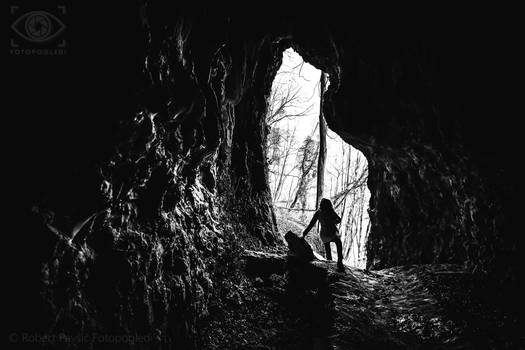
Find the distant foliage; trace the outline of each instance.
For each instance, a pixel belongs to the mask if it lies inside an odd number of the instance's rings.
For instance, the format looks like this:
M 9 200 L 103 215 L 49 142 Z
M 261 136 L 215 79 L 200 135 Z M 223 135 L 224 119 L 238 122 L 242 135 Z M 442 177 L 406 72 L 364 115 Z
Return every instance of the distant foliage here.
M 296 207 L 298 201 L 302 208 L 306 208 L 307 194 L 309 187 L 317 175 L 317 159 L 319 151 L 319 143 L 308 136 L 303 142 L 302 146 L 298 149 L 297 158 L 297 167 L 299 171 L 299 178 L 297 184 L 297 188 L 295 192 L 295 196 L 290 206 L 292 208 Z

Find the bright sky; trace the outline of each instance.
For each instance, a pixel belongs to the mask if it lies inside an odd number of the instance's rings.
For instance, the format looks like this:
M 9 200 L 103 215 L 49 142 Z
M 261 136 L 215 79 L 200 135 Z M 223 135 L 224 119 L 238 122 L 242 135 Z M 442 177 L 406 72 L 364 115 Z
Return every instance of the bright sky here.
M 303 108 L 311 104 L 313 105 L 309 113 L 301 118 L 300 122 L 294 119 L 290 120 L 286 119 L 281 122 L 279 126 L 282 127 L 296 128 L 296 138 L 303 141 L 307 136 L 311 134 L 317 122 L 319 114 L 319 104 L 320 100 L 319 93 L 319 84 L 321 71 L 317 69 L 308 63 L 304 63 L 301 68 L 297 68 L 303 61 L 302 57 L 291 48 L 283 52 L 283 59 L 282 64 L 273 83 L 273 88 L 279 84 L 286 84 L 295 83 L 300 87 L 299 94 L 299 98 L 303 103 L 301 107 L 296 109 L 296 111 Z M 286 73 L 294 70 L 293 74 Z M 298 78 L 296 74 L 299 74 Z
M 314 139 L 319 140 L 319 135 L 317 130 L 314 131 L 318 122 L 319 114 L 320 95 L 319 86 L 321 71 L 313 66 L 303 61 L 302 57 L 290 47 L 283 54 L 282 64 L 272 85 L 272 89 L 277 89 L 279 85 L 292 84 L 296 84 L 299 88 L 299 98 L 302 103 L 296 110 L 290 110 L 290 112 L 304 110 L 307 106 L 312 105 L 311 109 L 306 115 L 292 119 L 284 119 L 278 123 L 278 127 L 292 130 L 295 128 L 295 135 L 298 142 L 302 142 L 308 135 L 313 135 Z M 328 129 L 327 134 L 327 149 L 326 172 L 333 172 L 334 167 L 342 162 L 343 154 L 343 147 L 347 153 L 349 148 L 352 148 L 352 158 L 353 162 L 360 154 L 364 158 L 359 151 L 347 144 L 334 132 Z M 330 194 L 330 174 L 325 174 L 325 192 Z

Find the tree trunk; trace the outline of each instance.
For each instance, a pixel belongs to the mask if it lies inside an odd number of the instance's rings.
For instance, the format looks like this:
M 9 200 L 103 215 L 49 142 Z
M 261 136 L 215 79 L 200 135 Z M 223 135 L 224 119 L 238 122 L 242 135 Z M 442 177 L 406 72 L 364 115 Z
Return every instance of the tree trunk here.
M 296 129 L 294 127 L 293 133 L 287 135 L 287 139 L 285 143 L 285 155 L 277 184 L 277 187 L 274 193 L 274 201 L 278 201 L 283 184 L 286 179 L 283 177 L 291 150 L 293 143 Z
M 324 181 L 325 164 L 326 156 L 326 122 L 323 113 L 324 101 L 324 97 L 326 78 L 326 73 L 322 72 L 320 79 L 320 100 L 319 123 L 319 146 L 317 180 L 317 185 L 316 208 L 320 207 L 319 206 L 320 201 L 323 197 Z

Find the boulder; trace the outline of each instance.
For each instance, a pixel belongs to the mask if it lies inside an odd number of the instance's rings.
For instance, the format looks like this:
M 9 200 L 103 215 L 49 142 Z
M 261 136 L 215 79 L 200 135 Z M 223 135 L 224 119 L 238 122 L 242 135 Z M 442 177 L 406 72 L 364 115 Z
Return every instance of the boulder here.
M 285 239 L 288 245 L 289 250 L 288 252 L 289 256 L 291 256 L 301 261 L 308 262 L 312 261 L 315 259 L 313 251 L 311 247 L 305 239 L 298 236 L 294 233 L 292 231 L 288 231 L 285 235 Z

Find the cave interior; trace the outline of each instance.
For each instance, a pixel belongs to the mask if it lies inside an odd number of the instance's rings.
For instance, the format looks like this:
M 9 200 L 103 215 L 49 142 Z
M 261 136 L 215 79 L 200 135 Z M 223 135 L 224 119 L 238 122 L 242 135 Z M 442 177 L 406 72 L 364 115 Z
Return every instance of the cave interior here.
M 268 13 L 262 10 L 184 9 L 156 0 L 125 6 L 109 5 L 103 10 L 83 4 L 72 18 L 77 27 L 87 26 L 95 18 L 98 26 L 89 32 L 71 30 L 71 53 L 63 57 L 17 57 L 13 65 L 16 77 L 9 86 L 13 110 L 9 123 L 15 156 L 6 162 L 14 172 L 16 221 L 10 233 L 12 304 L 12 332 L 155 334 L 155 347 L 218 348 L 226 341 L 244 345 L 240 339 L 271 343 L 268 348 L 329 348 L 336 343 L 345 348 L 389 348 L 458 346 L 442 340 L 459 328 L 463 346 L 509 348 L 519 343 L 521 289 L 523 272 L 519 263 L 523 252 L 520 224 L 520 131 L 513 102 L 519 99 L 514 87 L 516 47 L 513 28 L 456 18 L 435 22 L 425 19 L 412 24 L 380 19 L 381 26 L 364 20 L 357 14 L 330 12 L 320 17 L 315 11 Z M 267 99 L 284 50 L 291 46 L 304 60 L 331 76 L 323 111 L 328 127 L 368 159 L 371 229 L 366 248 L 367 270 L 347 270 L 345 278 L 336 274 L 329 263 L 288 266 L 286 241 L 276 228 L 265 165 Z M 351 297 L 339 298 L 333 290 L 371 299 L 363 281 L 374 278 L 405 283 L 411 273 L 428 283 L 457 285 L 459 291 L 441 290 L 433 295 L 453 313 L 450 334 L 421 335 L 414 326 L 408 330 L 356 316 Z M 231 322 L 241 305 L 248 308 L 241 286 L 261 296 L 246 317 L 248 333 L 207 332 L 216 314 Z M 287 329 L 267 340 L 256 327 L 265 316 L 254 311 L 262 305 L 280 305 L 274 315 L 296 315 L 299 325 L 289 318 Z M 477 295 L 471 298 L 494 312 L 491 320 L 459 305 L 467 290 Z M 297 300 L 310 303 L 313 316 L 302 313 Z M 395 320 L 396 305 L 389 312 L 376 317 Z M 225 291 L 238 290 L 231 307 Z M 275 291 L 283 291 L 278 303 L 269 299 Z M 368 313 L 378 315 L 370 303 Z

